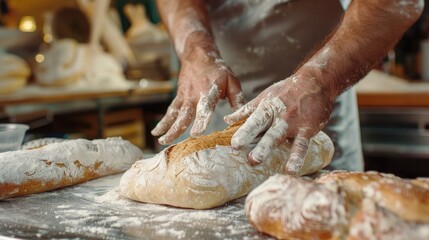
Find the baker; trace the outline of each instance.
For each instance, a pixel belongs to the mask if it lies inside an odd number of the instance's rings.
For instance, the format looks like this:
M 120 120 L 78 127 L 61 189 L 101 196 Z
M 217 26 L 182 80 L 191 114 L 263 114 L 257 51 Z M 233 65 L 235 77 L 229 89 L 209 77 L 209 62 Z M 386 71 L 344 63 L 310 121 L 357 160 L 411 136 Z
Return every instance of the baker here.
M 235 149 L 252 143 L 256 145 L 247 158 L 252 165 L 260 163 L 283 141 L 293 141 L 292 151 L 284 172 L 292 174 L 299 172 L 308 149 L 309 139 L 322 129 L 332 138 L 336 148 L 331 169 L 363 170 L 363 164 L 356 96 L 352 86 L 370 71 L 386 54 L 403 34 L 420 15 L 424 4 L 424 0 L 379 0 L 375 1 L 355 0 L 349 4 L 335 0 L 184 0 L 178 1 L 158 0 L 159 11 L 168 29 L 181 64 L 177 95 L 169 107 L 164 117 L 152 131 L 152 135 L 159 136 L 160 144 L 170 144 L 187 130 L 193 136 L 198 136 L 206 132 L 223 129 L 226 125 L 248 117 L 245 123 L 233 136 L 231 144 Z M 246 104 L 245 99 L 252 100 Z

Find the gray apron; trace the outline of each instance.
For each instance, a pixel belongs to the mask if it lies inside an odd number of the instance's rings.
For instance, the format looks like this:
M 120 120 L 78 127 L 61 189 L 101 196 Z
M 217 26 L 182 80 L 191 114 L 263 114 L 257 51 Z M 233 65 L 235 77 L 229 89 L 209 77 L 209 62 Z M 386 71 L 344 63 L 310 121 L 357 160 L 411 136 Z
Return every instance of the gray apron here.
M 224 60 L 231 68 L 240 82 L 247 101 L 253 99 L 264 89 L 276 82 L 288 78 L 311 52 L 317 49 L 319 45 L 335 28 L 338 24 L 344 11 L 339 0 L 208 0 L 212 28 L 216 43 Z M 334 109 L 329 122 L 324 130 L 333 140 L 335 147 L 334 158 L 330 169 L 363 170 L 363 160 L 361 147 L 359 123 L 355 91 L 351 89 L 340 96 L 335 103 Z M 220 101 L 217 107 L 212 120 L 206 133 L 216 130 L 220 130 L 226 127 L 223 117 L 231 112 L 228 101 Z M 189 136 L 189 128 L 187 132 L 180 140 Z

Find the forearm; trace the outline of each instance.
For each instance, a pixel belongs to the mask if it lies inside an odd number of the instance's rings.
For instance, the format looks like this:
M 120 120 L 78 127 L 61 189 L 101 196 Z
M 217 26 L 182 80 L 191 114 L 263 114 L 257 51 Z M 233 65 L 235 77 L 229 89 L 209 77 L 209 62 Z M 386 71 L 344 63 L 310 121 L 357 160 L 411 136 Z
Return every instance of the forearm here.
M 374 1 L 354 0 L 347 11 L 341 24 L 331 37 L 297 72 L 297 74 L 309 75 L 308 77 L 320 78 L 322 82 L 321 86 L 326 88 L 332 100 L 361 79 L 364 76 L 379 62 L 396 43 L 407 29 L 411 26 L 420 15 L 423 8 L 423 0 L 410 0 L 406 1 L 396 0 L 380 0 Z
M 213 51 L 217 53 L 218 51 L 214 44 L 207 12 L 205 1 L 201 0 L 183 0 L 177 1 L 161 0 L 157 0 L 158 8 L 162 19 L 168 30 L 179 58 L 182 60 L 183 54 L 192 48 L 197 49 L 203 49 L 208 52 Z

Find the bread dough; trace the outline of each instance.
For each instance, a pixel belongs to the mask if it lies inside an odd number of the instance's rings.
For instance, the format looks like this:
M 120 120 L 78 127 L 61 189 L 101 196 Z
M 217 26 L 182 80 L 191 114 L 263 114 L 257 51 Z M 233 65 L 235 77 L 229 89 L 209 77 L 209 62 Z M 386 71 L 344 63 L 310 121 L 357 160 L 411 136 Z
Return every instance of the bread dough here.
M 136 201 L 170 205 L 178 207 L 200 209 L 207 209 L 221 205 L 231 200 L 244 196 L 270 176 L 283 171 L 289 156 L 291 144 L 285 142 L 272 152 L 268 159 L 256 166 L 251 166 L 247 161 L 247 156 L 252 148 L 248 147 L 235 151 L 230 145 L 231 138 L 240 125 L 235 125 L 221 132 L 216 132 L 196 139 L 190 138 L 176 145 L 171 146 L 151 158 L 138 161 L 123 176 L 120 183 L 121 194 Z M 299 175 L 309 174 L 315 172 L 329 164 L 333 154 L 334 147 L 329 137 L 321 132 L 312 139 L 304 166 Z

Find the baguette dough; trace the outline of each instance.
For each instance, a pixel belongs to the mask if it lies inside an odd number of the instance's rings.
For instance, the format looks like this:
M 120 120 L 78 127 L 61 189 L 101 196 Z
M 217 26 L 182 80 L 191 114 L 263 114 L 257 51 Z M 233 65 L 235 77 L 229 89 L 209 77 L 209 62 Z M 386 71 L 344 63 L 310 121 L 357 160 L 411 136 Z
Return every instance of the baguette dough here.
M 108 138 L 90 141 L 83 139 L 69 140 L 58 143 L 52 143 L 37 149 L 27 150 L 12 151 L 0 153 L 0 199 L 26 195 L 34 193 L 43 192 L 80 183 L 103 176 L 122 172 L 129 168 L 132 164 L 141 158 L 142 154 L 141 150 L 129 142 L 120 138 Z
M 190 138 L 178 144 L 169 147 L 152 158 L 139 161 L 132 166 L 123 176 L 120 183 L 121 192 L 124 196 L 137 201 L 175 206 L 184 208 L 205 209 L 216 207 L 234 199 L 244 196 L 270 176 L 278 173 L 283 172 L 290 153 L 291 144 L 287 143 L 281 145 L 271 153 L 270 157 L 261 164 L 256 166 L 250 166 L 246 157 L 252 148 L 248 147 L 235 151 L 230 145 L 231 137 L 241 125 L 237 124 L 232 126 L 221 132 L 217 132 L 194 139 Z M 333 145 L 329 137 L 321 132 L 312 139 L 303 169 L 298 175 L 306 175 L 317 171 L 329 164 L 333 154 Z

